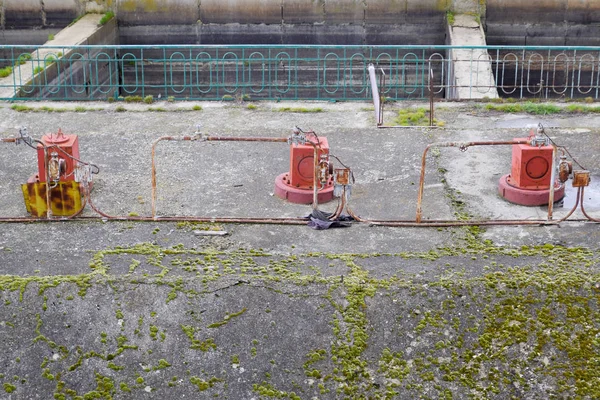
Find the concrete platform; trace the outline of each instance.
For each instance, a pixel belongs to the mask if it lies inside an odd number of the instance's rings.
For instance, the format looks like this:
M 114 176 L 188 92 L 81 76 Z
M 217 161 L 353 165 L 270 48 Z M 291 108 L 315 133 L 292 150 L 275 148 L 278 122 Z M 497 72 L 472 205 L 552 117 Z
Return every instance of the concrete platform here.
M 320 399 L 394 398 L 491 396 L 539 399 L 561 394 L 597 397 L 589 382 L 598 377 L 595 360 L 599 315 L 599 225 L 574 221 L 555 226 L 464 228 L 390 228 L 356 224 L 349 228 L 315 231 L 303 226 L 94 221 L 0 225 L 0 334 L 3 341 L 0 398 L 70 398 L 98 393 L 106 398 L 202 398 L 208 396 L 235 399 L 283 398 Z M 80 157 L 100 165 L 93 195 L 96 206 L 113 215 L 150 214 L 150 145 L 158 136 L 191 134 L 199 123 L 203 132 L 222 135 L 286 137 L 296 125 L 327 136 L 332 152 L 353 169 L 356 178 L 351 203 L 356 213 L 374 219 L 414 219 L 421 155 L 426 145 L 438 141 L 506 140 L 523 135 L 528 125 L 542 122 L 553 140 L 565 146 L 596 177 L 600 168 L 600 117 L 594 114 L 535 116 L 489 113 L 478 104 L 438 103 L 436 119 L 446 122 L 444 129 L 376 129 L 370 104 L 294 103 L 298 108 L 323 108 L 321 113 L 279 112 L 282 103 L 257 103 L 257 109 L 248 109 L 245 103 L 201 103 L 202 111 L 191 111 L 195 104 L 162 102 L 157 104 L 59 103 L 27 104 L 32 107 L 68 108 L 74 111 L 22 113 L 0 104 L 0 138 L 16 134 L 19 126 L 28 126 L 35 137 L 59 129 L 80 135 Z M 275 143 L 163 142 L 157 149 L 158 215 L 293 217 L 309 214 L 310 206 L 288 204 L 272 195 L 274 177 L 288 166 L 288 145 Z M 424 219 L 487 218 L 544 218 L 545 207 L 520 207 L 504 201 L 496 193 L 497 179 L 510 170 L 510 146 L 505 147 L 443 148 L 429 156 L 423 210 Z M 19 185 L 36 169 L 35 152 L 27 147 L 0 143 L 0 215 L 25 216 Z M 586 210 L 600 217 L 597 192 L 590 188 Z M 403 103 L 386 106 L 386 122 L 401 108 L 427 105 Z M 226 230 L 224 238 L 194 234 L 200 229 Z M 582 365 L 587 378 L 576 382 L 568 377 Z M 569 206 L 555 209 L 555 219 L 567 214 Z M 563 318 L 568 309 L 582 319 Z M 579 349 L 581 343 L 590 343 L 589 352 Z M 578 340 L 561 340 L 575 333 Z M 569 188 L 565 202 L 574 195 Z

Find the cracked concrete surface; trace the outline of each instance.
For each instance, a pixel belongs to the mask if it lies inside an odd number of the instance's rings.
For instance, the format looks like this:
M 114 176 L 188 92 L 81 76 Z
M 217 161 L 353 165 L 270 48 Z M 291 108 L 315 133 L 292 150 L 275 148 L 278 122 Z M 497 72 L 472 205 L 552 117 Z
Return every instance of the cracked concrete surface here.
M 315 231 L 303 226 L 91 221 L 0 225 L 0 399 L 177 398 L 288 399 L 447 398 L 543 399 L 553 397 L 598 398 L 599 310 L 598 225 L 573 221 L 556 226 L 464 228 L 392 228 L 355 224 L 351 228 Z M 18 126 L 27 125 L 35 136 L 58 129 L 80 135 L 81 157 L 101 165 L 93 194 L 97 206 L 111 214 L 150 213 L 150 143 L 159 136 L 189 134 L 201 123 L 203 132 L 237 136 L 288 136 L 294 124 L 328 137 L 332 152 L 353 168 L 356 178 L 351 200 L 356 213 L 375 219 L 414 219 L 420 159 L 424 146 L 434 141 L 503 140 L 526 135 L 527 125 L 543 122 L 554 141 L 565 146 L 598 179 L 600 118 L 593 114 L 513 115 L 486 111 L 479 104 L 438 103 L 436 118 L 445 122 L 444 129 L 376 129 L 369 104 L 294 103 L 294 107 L 323 108 L 317 113 L 280 112 L 278 103 L 259 103 L 254 111 L 241 104 L 202 103 L 203 111 L 191 111 L 193 104 L 164 102 L 165 112 L 149 112 L 146 105 L 125 105 L 127 112 L 115 112 L 116 104 L 79 103 L 89 111 L 21 113 L 0 105 L 0 137 L 16 134 Z M 254 216 L 301 216 L 310 213 L 310 206 L 288 204 L 272 196 L 274 178 L 289 166 L 286 144 L 161 143 L 157 155 L 160 215 Z M 508 148 L 443 149 L 429 157 L 423 210 L 425 218 L 454 219 L 455 213 L 472 218 L 544 218 L 545 207 L 526 208 L 505 203 L 496 193 L 497 179 L 511 167 Z M 0 145 L 0 210 L 3 216 L 25 216 L 19 185 L 36 170 L 35 153 L 24 146 Z M 386 106 L 386 121 L 391 121 L 397 109 L 424 105 L 404 103 Z M 196 229 L 228 230 L 226 237 L 195 236 Z M 597 217 L 600 203 L 591 189 L 588 210 Z M 556 219 L 570 208 L 557 206 Z M 76 107 L 52 103 L 29 106 Z

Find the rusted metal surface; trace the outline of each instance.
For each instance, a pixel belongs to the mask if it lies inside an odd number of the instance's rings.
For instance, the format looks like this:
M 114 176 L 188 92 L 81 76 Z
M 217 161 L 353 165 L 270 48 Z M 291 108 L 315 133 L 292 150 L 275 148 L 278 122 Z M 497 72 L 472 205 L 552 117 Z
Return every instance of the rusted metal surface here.
M 289 142 L 287 138 L 281 138 L 259 137 L 237 137 L 215 136 L 208 136 L 202 139 L 208 141 L 224 141 L 247 142 L 264 142 L 285 143 Z
M 154 141 L 152 147 L 152 192 L 153 200 L 151 216 L 113 216 L 102 211 L 94 204 L 91 194 L 91 181 L 86 180 L 80 184 L 75 182 L 58 182 L 56 188 L 45 191 L 46 182 L 33 182 L 23 185 L 23 191 L 36 190 L 35 205 L 31 204 L 27 207 L 39 218 L 23 217 L 0 217 L 0 222 L 44 222 L 74 220 L 98 220 L 98 217 L 80 216 L 87 204 L 103 220 L 130 221 L 153 221 L 176 222 L 182 221 L 223 223 L 305 225 L 309 222 L 304 218 L 263 218 L 241 217 L 194 217 L 190 216 L 158 217 L 155 212 L 156 188 L 155 148 L 160 141 L 169 140 L 189 141 L 194 140 L 234 141 L 252 142 L 289 142 L 284 138 L 236 138 L 216 136 L 203 137 L 197 134 L 196 136 L 164 136 Z M 350 168 L 336 169 L 336 181 L 343 185 L 342 194 L 331 219 L 337 219 L 345 209 L 357 222 L 366 223 L 375 226 L 402 227 L 444 227 L 510 225 L 554 225 L 567 220 L 580 205 L 585 218 L 568 220 L 576 222 L 589 221 L 599 223 L 600 219 L 594 218 L 587 214 L 584 207 L 584 188 L 589 182 L 589 171 L 575 171 L 573 185 L 578 188 L 575 206 L 560 220 L 551 221 L 551 209 L 547 220 L 471 220 L 467 221 L 445 220 L 421 220 L 421 208 L 427 152 L 432 147 L 457 147 L 463 151 L 472 146 L 497 145 L 509 145 L 529 143 L 524 140 L 498 141 L 449 142 L 434 143 L 427 146 L 423 153 L 416 220 L 371 220 L 361 217 L 353 212 L 348 201 L 349 195 L 346 189 L 350 183 Z M 318 155 L 319 145 L 308 141 L 313 145 L 314 155 L 314 195 L 313 208 L 318 207 L 319 163 Z M 69 209 L 68 213 L 60 210 L 58 204 Z M 46 210 L 44 206 L 44 197 L 46 201 Z M 42 218 L 45 213 L 47 218 Z M 45 144 L 43 149 L 47 151 Z
M 288 138 L 258 137 L 241 137 L 219 136 L 203 136 L 201 133 L 193 136 L 183 136 L 179 137 L 173 136 L 164 136 L 157 139 L 153 142 L 151 152 L 151 183 L 152 187 L 151 196 L 151 212 L 152 218 L 156 219 L 156 195 L 157 187 L 155 154 L 156 156 L 156 146 L 162 141 L 216 141 L 239 142 L 288 143 Z M 313 180 L 313 209 L 318 209 L 318 154 L 319 148 L 317 144 L 307 141 L 313 148 L 314 169 Z M 88 198 L 91 208 L 92 204 Z
M 566 221 L 574 212 L 577 208 L 579 204 L 581 197 L 581 188 L 578 188 L 576 195 L 576 198 L 575 203 L 571 210 L 562 218 L 558 221 L 561 222 Z
M 550 186 L 550 190 L 548 204 L 548 209 L 547 218 L 549 221 L 552 220 L 553 215 L 554 197 L 555 193 L 556 171 L 556 154 L 557 148 L 553 143 L 552 148 L 552 160 L 551 165 Z
M 581 170 L 577 170 L 573 172 L 573 187 L 585 187 L 589 185 L 590 181 L 590 175 L 589 171 Z
M 585 186 L 582 186 L 578 188 L 581 190 L 581 208 L 582 212 L 587 219 L 594 222 L 599 222 L 600 224 L 600 219 L 594 218 L 587 214 L 586 210 L 585 212 L 584 202 L 584 198 L 585 198 L 584 194 Z
M 47 200 L 49 197 L 51 214 L 55 216 L 71 216 L 76 214 L 82 210 L 81 192 L 78 183 L 73 181 L 66 182 L 57 182 L 55 186 L 47 189 L 48 185 L 44 182 L 29 182 L 22 185 L 22 189 L 25 201 L 26 208 L 29 213 L 36 217 L 42 217 L 48 214 L 48 207 Z

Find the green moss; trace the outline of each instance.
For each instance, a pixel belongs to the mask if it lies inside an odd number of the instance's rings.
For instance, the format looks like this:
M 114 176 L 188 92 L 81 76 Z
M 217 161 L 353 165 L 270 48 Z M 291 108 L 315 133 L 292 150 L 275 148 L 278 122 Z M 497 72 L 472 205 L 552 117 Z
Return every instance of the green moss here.
M 248 309 L 244 308 L 238 312 L 227 314 L 222 321 L 221 321 L 208 325 L 208 328 L 217 328 L 221 326 L 226 325 L 232 318 L 237 317 L 245 313 Z
M 190 383 L 191 383 L 197 387 L 199 391 L 205 391 L 211 388 L 216 384 L 220 382 L 223 382 L 223 380 L 215 377 L 210 378 L 208 381 L 206 381 L 196 376 L 193 376 L 189 378 Z
M 6 381 L 3 385 L 3 388 L 5 392 L 10 394 L 11 393 L 15 391 L 16 391 L 17 387 L 16 386 L 11 384 L 7 382 Z
M 398 115 L 394 121 L 395 124 L 402 126 L 429 126 L 429 111 L 425 108 L 405 108 L 398 111 Z M 434 119 L 434 124 L 440 126 L 443 124 L 442 122 Z
M 171 366 L 170 362 L 169 364 L 165 359 L 160 359 L 158 365 L 151 369 L 155 371 L 167 368 Z
M 119 366 L 115 364 L 114 363 L 109 361 L 107 365 L 108 368 L 113 370 L 116 371 L 120 371 L 124 369 L 125 367 L 123 366 Z
M 201 341 L 195 338 L 195 334 L 196 328 L 192 327 L 193 326 L 180 325 L 182 330 L 190 340 L 191 344 L 190 348 L 196 350 L 200 350 L 204 352 L 211 350 L 215 350 L 217 347 L 212 338 L 209 338 L 204 341 Z
M 259 394 L 259 396 L 267 398 L 288 398 L 292 400 L 297 400 L 302 399 L 293 392 L 289 392 L 281 391 L 277 389 L 272 385 L 266 382 L 262 382 L 261 384 L 253 384 L 253 391 Z

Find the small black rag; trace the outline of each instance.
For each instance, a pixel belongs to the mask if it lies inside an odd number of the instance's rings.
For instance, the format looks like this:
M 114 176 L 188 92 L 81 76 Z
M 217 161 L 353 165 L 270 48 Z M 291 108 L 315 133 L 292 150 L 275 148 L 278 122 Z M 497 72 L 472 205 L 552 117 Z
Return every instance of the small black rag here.
M 305 218 L 310 219 L 308 226 L 313 229 L 318 230 L 322 230 L 332 228 L 345 227 L 349 227 L 354 219 L 350 216 L 341 214 L 338 218 L 333 220 L 328 219 L 334 214 L 318 210 L 313 210 L 313 212 Z

